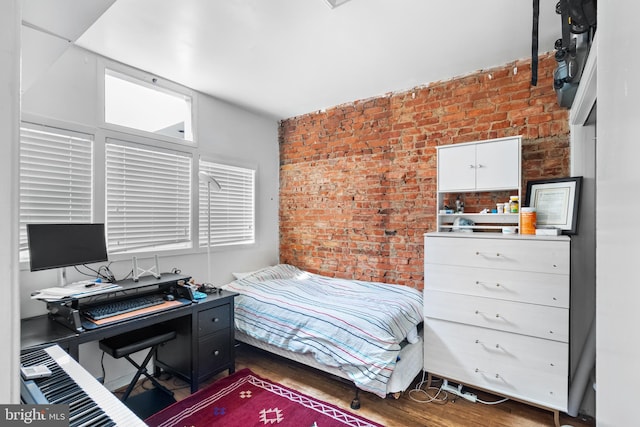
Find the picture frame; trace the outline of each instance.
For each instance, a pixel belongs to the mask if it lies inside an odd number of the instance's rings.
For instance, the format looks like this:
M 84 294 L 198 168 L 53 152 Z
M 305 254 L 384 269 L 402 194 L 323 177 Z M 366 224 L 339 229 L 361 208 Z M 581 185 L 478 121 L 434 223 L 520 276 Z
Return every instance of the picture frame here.
M 565 178 L 528 181 L 525 206 L 536 208 L 536 228 L 557 228 L 561 230 L 563 234 L 570 235 L 577 234 L 578 226 L 578 213 L 582 181 L 582 177 L 569 177 Z

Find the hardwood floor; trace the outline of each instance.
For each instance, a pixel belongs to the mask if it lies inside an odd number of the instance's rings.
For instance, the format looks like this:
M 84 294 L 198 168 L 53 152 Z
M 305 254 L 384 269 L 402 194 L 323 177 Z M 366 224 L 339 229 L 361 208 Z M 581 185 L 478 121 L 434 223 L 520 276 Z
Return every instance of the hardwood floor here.
M 390 398 L 382 399 L 372 394 L 364 392 L 360 393 L 361 409 L 356 411 L 350 409 L 350 403 L 354 396 L 354 389 L 353 385 L 297 363 L 270 354 L 246 345 L 242 345 L 236 348 L 236 369 L 249 368 L 256 374 L 360 415 L 389 427 L 423 426 L 428 427 L 454 426 L 513 427 L 554 426 L 553 412 L 514 401 L 508 401 L 495 405 L 489 405 L 474 403 L 461 399 L 427 403 L 416 401 L 426 399 L 426 395 L 419 392 L 405 392 L 398 399 Z M 177 401 L 189 396 L 189 386 L 183 381 L 176 378 L 166 378 L 167 374 L 162 374 L 161 379 L 164 384 L 174 391 Z M 576 427 L 593 427 L 596 423 L 591 419 L 573 418 L 561 413 L 560 424 Z M 478 398 L 487 401 L 495 401 L 501 398 L 477 390 Z M 202 386 L 228 375 L 225 371 Z M 413 388 L 421 378 L 414 380 Z

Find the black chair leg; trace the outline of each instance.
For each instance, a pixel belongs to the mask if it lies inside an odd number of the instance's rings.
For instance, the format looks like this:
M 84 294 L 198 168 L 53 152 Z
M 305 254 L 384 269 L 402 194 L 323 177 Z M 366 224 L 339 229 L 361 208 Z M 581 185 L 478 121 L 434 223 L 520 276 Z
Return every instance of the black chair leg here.
M 157 388 L 161 390 L 171 396 L 175 395 L 173 392 L 161 384 L 152 376 L 148 372 L 146 368 L 147 365 L 155 353 L 157 347 L 155 345 L 149 352 L 141 365 L 137 363 L 128 355 L 124 356 L 131 364 L 137 368 L 137 371 L 128 387 L 127 388 L 121 400 L 124 401 L 128 398 L 133 389 L 137 383 L 141 375 L 145 375 L 154 385 Z

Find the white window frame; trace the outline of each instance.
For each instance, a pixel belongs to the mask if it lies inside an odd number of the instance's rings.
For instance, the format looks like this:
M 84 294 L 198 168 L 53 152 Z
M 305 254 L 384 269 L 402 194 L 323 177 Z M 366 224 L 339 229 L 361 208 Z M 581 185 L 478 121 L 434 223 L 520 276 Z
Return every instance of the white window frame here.
M 199 171 L 211 174 L 222 187 L 219 192 L 211 191 L 211 249 L 252 245 L 256 243 L 256 191 L 256 169 L 231 165 L 227 163 L 201 158 L 198 165 Z M 199 179 L 198 216 L 198 247 L 203 248 L 208 247 L 208 203 L 209 197 L 207 184 Z M 240 215 L 245 218 L 231 218 L 230 214 Z M 242 231 L 242 227 L 249 227 Z
M 98 101 L 99 127 L 104 129 L 123 133 L 186 146 L 193 147 L 197 146 L 197 97 L 195 91 L 166 79 L 108 60 L 104 58 L 99 58 L 98 63 L 97 87 L 98 91 L 97 97 Z M 115 72 L 132 82 L 161 91 L 163 91 L 191 98 L 191 114 L 192 140 L 187 140 L 128 127 L 106 122 L 105 117 L 105 76 L 108 70 Z

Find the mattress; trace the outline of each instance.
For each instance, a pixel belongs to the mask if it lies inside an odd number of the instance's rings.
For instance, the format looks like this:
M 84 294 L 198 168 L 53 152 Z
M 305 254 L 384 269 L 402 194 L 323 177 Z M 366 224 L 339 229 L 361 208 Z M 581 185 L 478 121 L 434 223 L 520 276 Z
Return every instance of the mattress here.
M 405 342 L 399 354 L 395 368 L 386 385 L 386 394 L 392 394 L 401 393 L 408 389 L 415 378 L 422 371 L 423 361 L 423 344 L 422 333 L 420 333 L 420 338 L 416 343 L 412 344 Z M 235 335 L 236 340 L 286 358 L 293 361 L 300 363 L 344 379 L 350 380 L 347 374 L 337 368 L 318 363 L 312 355 L 308 353 L 298 353 L 286 350 L 269 344 L 236 330 Z
M 415 342 L 418 338 L 417 325 L 423 321 L 422 293 L 415 289 L 398 285 L 327 277 L 304 271 L 290 265 L 280 264 L 259 270 L 226 285 L 226 289 L 240 294 L 235 298 L 235 329 L 243 334 L 288 352 L 312 356 L 319 366 L 329 366 L 339 370 L 342 377 L 346 375 L 360 389 L 385 397 L 388 393 L 387 385 L 398 361 L 398 357 L 405 341 Z

